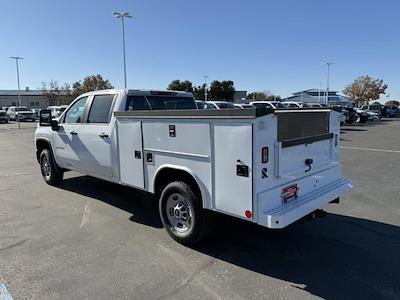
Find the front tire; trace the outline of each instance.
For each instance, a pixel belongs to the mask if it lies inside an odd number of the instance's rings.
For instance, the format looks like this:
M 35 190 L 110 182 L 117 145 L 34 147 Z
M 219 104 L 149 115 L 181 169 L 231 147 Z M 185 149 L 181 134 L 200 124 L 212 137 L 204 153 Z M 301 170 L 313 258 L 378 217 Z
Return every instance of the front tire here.
M 178 242 L 185 245 L 192 245 L 198 243 L 208 234 L 210 222 L 208 213 L 202 208 L 201 199 L 198 199 L 188 184 L 184 182 L 176 181 L 170 183 L 163 189 L 159 203 L 159 209 L 161 220 L 166 230 L 171 237 Z
M 52 185 L 58 185 L 62 182 L 63 178 L 63 172 L 57 165 L 51 153 L 48 149 L 44 149 L 41 153 L 40 158 L 40 162 L 41 172 L 44 180 L 47 184 Z

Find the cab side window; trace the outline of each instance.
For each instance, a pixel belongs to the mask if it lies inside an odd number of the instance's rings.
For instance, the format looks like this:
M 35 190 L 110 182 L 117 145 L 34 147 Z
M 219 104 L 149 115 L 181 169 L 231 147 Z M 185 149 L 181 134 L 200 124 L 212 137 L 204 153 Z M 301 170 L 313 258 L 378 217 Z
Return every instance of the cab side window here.
M 68 110 L 65 115 L 64 123 L 82 123 L 83 115 L 88 98 L 89 97 L 82 97 L 73 104 Z
M 108 123 L 110 122 L 112 106 L 115 95 L 113 94 L 107 94 L 105 95 L 98 95 L 94 96 L 88 118 L 87 122 L 90 123 Z

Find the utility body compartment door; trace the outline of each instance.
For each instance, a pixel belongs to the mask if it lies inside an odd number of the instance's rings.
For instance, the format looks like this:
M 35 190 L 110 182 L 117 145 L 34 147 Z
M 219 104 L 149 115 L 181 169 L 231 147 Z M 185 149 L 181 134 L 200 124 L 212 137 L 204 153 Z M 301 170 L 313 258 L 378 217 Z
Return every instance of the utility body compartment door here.
M 275 175 L 278 177 L 288 177 L 302 175 L 311 175 L 316 172 L 322 167 L 326 167 L 334 163 L 334 149 L 338 144 L 338 135 L 333 134 L 338 130 L 337 126 L 338 124 L 337 117 L 332 118 L 330 110 L 322 109 L 314 110 L 310 110 L 290 111 L 280 111 L 276 113 L 277 121 L 277 141 L 275 145 Z M 335 119 L 337 124 L 331 121 Z
M 252 169 L 252 123 L 225 123 L 223 124 L 217 124 L 213 125 L 214 137 L 214 196 L 216 209 L 245 219 L 247 210 L 253 213 L 252 204 L 252 182 L 253 178 Z
M 133 187 L 144 188 L 143 150 L 142 139 L 142 126 L 141 121 L 123 120 L 118 120 L 117 124 L 118 138 L 119 167 L 120 169 L 120 180 L 122 183 Z

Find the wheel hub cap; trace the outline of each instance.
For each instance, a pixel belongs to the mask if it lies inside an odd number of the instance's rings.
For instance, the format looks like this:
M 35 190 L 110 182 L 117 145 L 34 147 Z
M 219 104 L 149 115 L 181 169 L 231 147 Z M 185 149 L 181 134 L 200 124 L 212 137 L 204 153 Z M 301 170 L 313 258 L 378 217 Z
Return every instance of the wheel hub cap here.
M 44 158 L 42 162 L 42 171 L 44 176 L 46 177 L 50 177 L 51 173 L 51 169 L 49 160 L 46 158 Z
M 168 220 L 173 230 L 180 232 L 185 232 L 190 229 L 192 222 L 192 215 L 190 206 L 187 201 L 182 195 L 175 193 L 170 196 L 167 201 L 166 207 L 167 215 Z

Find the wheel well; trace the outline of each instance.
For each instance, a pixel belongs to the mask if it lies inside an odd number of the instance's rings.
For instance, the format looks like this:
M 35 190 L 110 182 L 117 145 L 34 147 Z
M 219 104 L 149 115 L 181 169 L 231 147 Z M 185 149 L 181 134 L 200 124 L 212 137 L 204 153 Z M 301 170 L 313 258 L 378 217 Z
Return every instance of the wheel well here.
M 164 168 L 157 174 L 154 183 L 154 193 L 158 196 L 160 196 L 162 191 L 165 186 L 172 182 L 177 181 L 182 181 L 188 184 L 192 188 L 193 192 L 198 199 L 202 200 L 201 190 L 200 190 L 199 186 L 193 176 L 186 171 L 172 168 Z
M 49 142 L 45 140 L 40 139 L 36 141 L 36 155 L 38 163 L 40 159 L 40 156 L 41 152 L 45 149 L 52 151 Z

